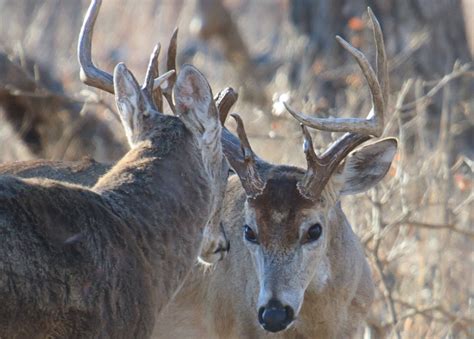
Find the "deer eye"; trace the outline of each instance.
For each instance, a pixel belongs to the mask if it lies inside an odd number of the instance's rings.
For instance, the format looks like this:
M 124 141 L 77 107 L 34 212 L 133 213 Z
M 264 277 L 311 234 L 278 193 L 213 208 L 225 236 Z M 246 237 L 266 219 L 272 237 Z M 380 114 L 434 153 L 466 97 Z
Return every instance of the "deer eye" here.
M 322 227 L 320 223 L 316 223 L 309 228 L 307 233 L 306 242 L 313 242 L 319 239 L 322 233 Z
M 258 240 L 257 235 L 248 225 L 244 225 L 244 236 L 246 240 L 252 243 L 257 244 L 258 244 Z

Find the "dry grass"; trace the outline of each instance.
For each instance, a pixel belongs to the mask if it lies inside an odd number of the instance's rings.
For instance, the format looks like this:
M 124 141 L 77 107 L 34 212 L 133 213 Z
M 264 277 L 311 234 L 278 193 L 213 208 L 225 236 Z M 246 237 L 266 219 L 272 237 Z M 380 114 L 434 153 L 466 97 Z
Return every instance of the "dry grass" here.
M 343 201 L 345 211 L 365 246 L 377 286 L 377 298 L 370 316 L 367 332 L 397 338 L 465 338 L 474 336 L 474 290 L 473 161 L 459 153 L 455 155 L 451 152 L 459 126 L 473 124 L 473 101 L 453 102 L 450 92 L 451 82 L 424 83 L 422 79 L 414 79 L 404 85 L 393 83 L 386 134 L 399 137 L 400 151 L 391 171 L 383 183 L 367 194 L 348 198 Z M 188 32 L 194 10 L 192 1 L 117 0 L 105 2 L 97 24 L 93 52 L 98 65 L 111 71 L 115 62 L 124 60 L 139 77 L 144 75 L 148 54 L 155 43 L 160 41 L 166 46 L 174 26 L 180 26 L 179 48 L 183 60 L 187 47 L 197 46 L 197 53 L 187 59 L 206 74 L 215 92 L 226 86 L 239 87 L 238 77 L 218 52 L 218 46 L 200 44 Z M 86 101 L 96 94 L 73 94 L 84 88 L 79 84 L 75 51 L 76 36 L 88 1 L 32 1 L 0 0 L 0 44 L 18 56 L 25 55 L 35 58 L 63 83 L 70 96 Z M 290 64 L 305 52 L 305 39 L 296 35 L 285 19 L 284 1 L 275 2 L 267 0 L 247 4 L 242 11 L 236 1 L 227 1 L 238 13 L 238 23 L 253 55 L 267 50 L 282 63 L 275 76 L 265 82 L 264 91 L 271 97 L 288 95 L 296 107 L 309 112 L 324 104 L 324 98 L 307 98 L 312 81 L 303 81 L 297 90 L 289 91 L 288 73 Z M 268 161 L 305 166 L 300 144 L 302 139 L 297 123 L 289 118 L 278 106 L 257 108 L 243 97 L 233 110 L 242 114 L 256 152 Z M 338 92 L 338 106 L 333 109 L 342 115 L 363 115 L 369 107 L 368 92 L 353 64 L 335 72 L 323 71 L 324 65 L 314 64 L 315 74 L 340 78 L 347 86 Z M 426 135 L 434 132 L 425 130 L 426 108 L 433 98 L 442 102 L 440 137 L 433 143 Z M 19 145 L 19 151 L 0 154 L 4 161 L 32 156 Z M 326 145 L 333 137 L 327 133 L 315 133 L 316 145 Z M 472 81 L 473 72 L 462 69 L 459 81 Z M 409 80 L 411 74 L 399 74 L 395 65 L 391 74 L 398 79 Z M 109 110 L 97 105 L 97 113 L 113 119 Z M 455 107 L 466 115 L 461 119 L 453 114 Z M 7 128 L 0 129 L 0 140 L 7 138 Z M 99 97 L 111 104 L 111 97 L 99 93 Z M 427 96 L 432 87 L 437 91 Z

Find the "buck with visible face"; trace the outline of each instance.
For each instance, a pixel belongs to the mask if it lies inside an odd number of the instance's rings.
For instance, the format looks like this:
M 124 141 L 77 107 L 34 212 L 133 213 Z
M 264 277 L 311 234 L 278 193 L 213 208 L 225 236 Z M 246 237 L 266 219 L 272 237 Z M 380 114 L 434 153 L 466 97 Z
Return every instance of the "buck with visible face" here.
M 224 141 L 223 150 L 237 176 L 230 176 L 225 197 L 222 223 L 231 246 L 228 256 L 210 272 L 203 272 L 197 268 L 187 279 L 183 288 L 161 314 L 156 326 L 157 336 L 165 338 L 255 338 L 260 337 L 305 338 L 346 338 L 354 336 L 361 325 L 372 301 L 374 290 L 369 267 L 360 244 L 341 208 L 340 196 L 367 191 L 384 177 L 396 152 L 397 142 L 392 138 L 380 140 L 353 150 L 373 136 L 381 136 L 383 129 L 383 114 L 388 95 L 388 80 L 382 34 L 377 20 L 369 9 L 369 15 L 373 24 L 377 53 L 377 73 L 373 70 L 363 54 L 338 37 L 343 47 L 351 53 L 359 64 L 369 85 L 373 101 L 373 108 L 366 119 L 321 119 L 304 116 L 287 107 L 291 114 L 301 122 L 304 136 L 304 150 L 308 165 L 306 170 L 290 166 L 268 164 L 254 154 L 247 139 L 241 118 L 235 115 L 240 143 Z M 320 156 L 315 153 L 308 127 L 329 131 L 347 132 Z
M 42 178 L 23 179 L 6 175 L 0 176 L 0 231 L 2 242 L 0 249 L 0 338 L 41 338 L 50 337 L 73 338 L 146 338 L 150 336 L 156 316 L 178 290 L 197 257 L 205 225 L 209 239 L 220 239 L 220 228 L 213 224 L 218 217 L 228 172 L 221 145 L 221 125 L 210 87 L 202 74 L 192 66 L 184 66 L 176 78 L 173 107 L 177 116 L 167 116 L 160 112 L 161 84 L 167 91 L 164 81 L 170 82 L 173 71 L 157 78 L 158 45 L 152 53 L 144 85 L 140 87 L 131 72 L 122 64 L 116 65 L 113 76 L 96 68 L 91 61 L 91 36 L 101 1 L 94 0 L 88 10 L 80 36 L 79 55 L 83 80 L 88 84 L 114 94 L 120 116 L 131 150 L 91 188 Z

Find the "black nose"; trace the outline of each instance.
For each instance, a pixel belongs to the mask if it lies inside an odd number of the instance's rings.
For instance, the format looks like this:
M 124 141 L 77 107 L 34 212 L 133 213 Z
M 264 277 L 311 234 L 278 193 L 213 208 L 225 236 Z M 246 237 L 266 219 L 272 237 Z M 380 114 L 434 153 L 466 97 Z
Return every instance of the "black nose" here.
M 271 299 L 266 306 L 260 308 L 258 312 L 258 318 L 260 323 L 265 330 L 272 332 L 277 332 L 285 329 L 294 319 L 294 312 L 292 308 L 288 306 L 283 306 L 281 302 L 275 299 Z

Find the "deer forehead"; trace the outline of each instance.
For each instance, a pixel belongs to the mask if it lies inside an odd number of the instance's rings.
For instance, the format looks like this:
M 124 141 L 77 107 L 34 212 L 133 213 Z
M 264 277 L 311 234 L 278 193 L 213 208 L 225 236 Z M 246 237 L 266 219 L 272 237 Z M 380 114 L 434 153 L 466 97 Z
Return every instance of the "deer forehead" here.
M 263 245 L 267 243 L 293 243 L 299 240 L 300 228 L 308 218 L 313 218 L 318 211 L 318 205 L 304 197 L 299 191 L 297 187 L 297 179 L 289 177 L 280 177 L 267 180 L 265 187 L 263 192 L 255 198 L 247 200 L 245 209 L 246 213 L 246 222 L 255 228 Z

